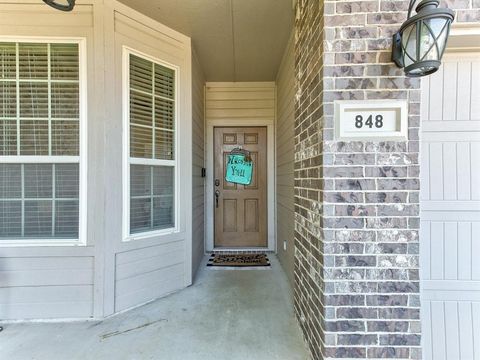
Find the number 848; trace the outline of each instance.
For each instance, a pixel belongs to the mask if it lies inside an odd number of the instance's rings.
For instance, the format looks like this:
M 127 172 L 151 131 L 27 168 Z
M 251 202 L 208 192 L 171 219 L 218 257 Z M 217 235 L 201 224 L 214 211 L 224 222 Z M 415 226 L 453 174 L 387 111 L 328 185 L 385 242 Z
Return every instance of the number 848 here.
M 364 119 L 362 115 L 357 115 L 355 118 L 355 127 L 358 128 L 362 128 L 364 125 L 370 127 L 368 128 L 372 128 L 374 124 L 376 128 L 382 128 L 383 126 L 383 116 L 379 114 L 375 116 L 375 123 L 373 123 L 373 115 L 368 116 L 364 124 Z

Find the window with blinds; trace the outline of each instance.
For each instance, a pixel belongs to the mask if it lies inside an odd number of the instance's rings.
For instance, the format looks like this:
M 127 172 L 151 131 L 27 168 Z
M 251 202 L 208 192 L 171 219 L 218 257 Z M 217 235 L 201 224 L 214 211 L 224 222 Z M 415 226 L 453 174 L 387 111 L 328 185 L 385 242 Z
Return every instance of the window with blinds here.
M 175 227 L 174 207 L 175 177 L 175 71 L 152 61 L 130 54 L 129 61 L 129 141 L 130 148 L 129 155 L 130 185 L 129 193 L 130 234 L 134 234 Z
M 79 166 L 80 162 L 79 149 L 80 98 L 79 89 L 79 43 L 41 43 L 5 42 L 0 44 L 0 240 L 47 239 L 79 239 Z

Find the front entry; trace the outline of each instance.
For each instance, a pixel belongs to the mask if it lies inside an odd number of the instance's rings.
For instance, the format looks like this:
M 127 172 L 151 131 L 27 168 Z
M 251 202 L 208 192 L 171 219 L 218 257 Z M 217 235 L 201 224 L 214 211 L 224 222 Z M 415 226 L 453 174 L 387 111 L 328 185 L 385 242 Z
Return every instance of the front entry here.
M 215 247 L 238 248 L 267 247 L 267 129 L 263 127 L 215 127 L 214 132 L 214 152 L 215 176 L 214 180 L 215 234 L 214 241 Z M 225 181 L 225 171 L 229 153 L 236 148 L 241 148 L 250 152 L 253 165 L 252 182 L 248 185 L 235 184 Z

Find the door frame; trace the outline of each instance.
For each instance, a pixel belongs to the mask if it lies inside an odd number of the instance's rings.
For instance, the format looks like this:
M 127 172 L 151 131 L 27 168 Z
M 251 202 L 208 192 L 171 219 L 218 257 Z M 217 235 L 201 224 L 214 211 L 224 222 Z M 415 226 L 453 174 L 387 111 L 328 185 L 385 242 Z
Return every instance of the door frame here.
M 206 230 L 205 243 L 205 247 L 206 251 L 231 251 L 260 250 L 275 251 L 275 184 L 275 132 L 273 120 L 244 120 L 222 119 L 220 120 L 211 120 L 206 125 L 206 190 L 205 213 Z M 267 127 L 267 239 L 268 246 L 265 248 L 215 248 L 214 243 L 214 238 L 215 234 L 214 227 L 214 193 L 213 189 L 214 179 L 214 127 Z

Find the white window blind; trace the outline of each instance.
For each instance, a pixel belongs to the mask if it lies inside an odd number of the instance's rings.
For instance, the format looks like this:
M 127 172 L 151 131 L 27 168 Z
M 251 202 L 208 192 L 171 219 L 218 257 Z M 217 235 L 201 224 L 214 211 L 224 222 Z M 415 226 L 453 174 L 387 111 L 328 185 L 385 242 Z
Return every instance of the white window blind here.
M 79 239 L 79 138 L 80 107 L 79 84 L 79 45 L 75 43 L 21 43 L 5 42 L 0 44 L 0 240 L 45 239 Z
M 130 234 L 133 234 L 175 227 L 175 221 L 174 211 L 175 157 L 175 71 L 166 67 L 135 55 L 129 54 L 129 99 L 130 152 L 129 156 L 130 184 L 129 205 L 130 215 Z

